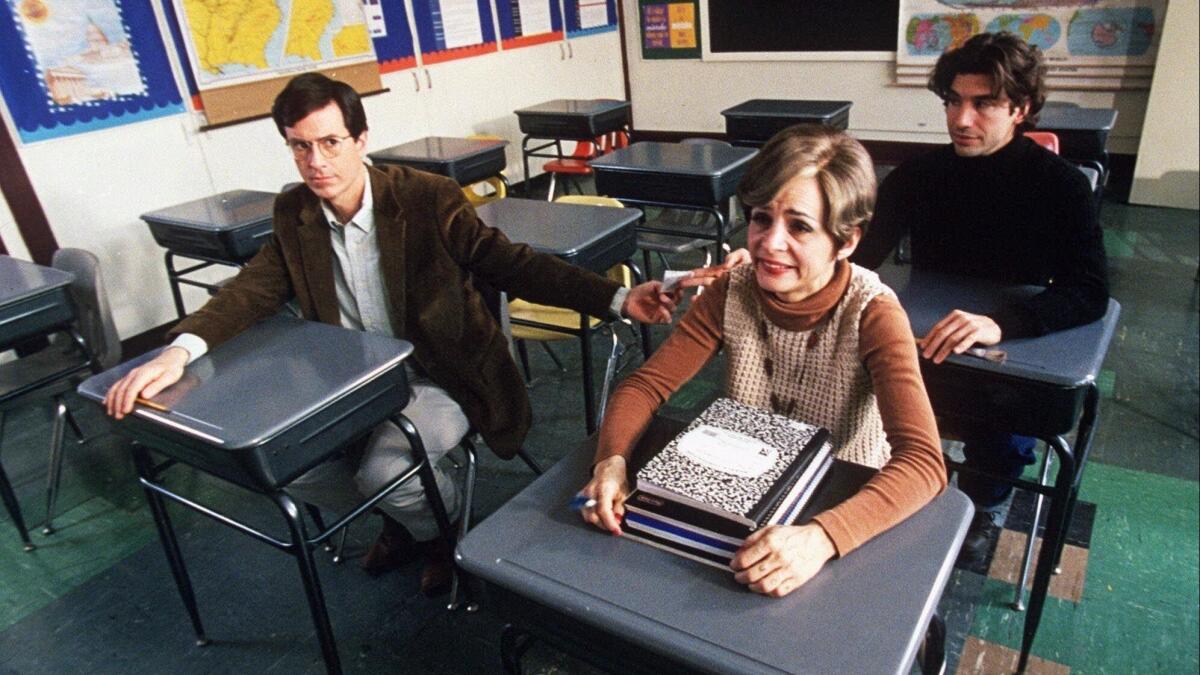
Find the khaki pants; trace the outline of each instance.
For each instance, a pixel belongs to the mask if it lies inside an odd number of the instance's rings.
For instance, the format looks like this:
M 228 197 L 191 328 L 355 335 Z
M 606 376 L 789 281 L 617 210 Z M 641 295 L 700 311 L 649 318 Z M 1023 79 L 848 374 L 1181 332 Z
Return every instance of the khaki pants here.
M 414 463 L 409 442 L 399 428 L 389 421 L 376 427 L 362 450 L 313 468 L 292 482 L 286 490 L 294 497 L 340 515 L 346 513 L 397 476 L 412 467 Z M 456 483 L 438 464 L 445 454 L 457 445 L 469 429 L 469 423 L 459 405 L 442 389 L 427 380 L 419 380 L 412 383 L 410 401 L 402 412 L 410 419 L 420 435 L 436 476 L 438 487 L 451 521 L 457 517 L 458 503 Z M 420 479 L 415 477 L 394 490 L 379 503 L 379 507 L 406 527 L 417 541 L 431 540 L 439 535 L 435 518 L 424 493 Z

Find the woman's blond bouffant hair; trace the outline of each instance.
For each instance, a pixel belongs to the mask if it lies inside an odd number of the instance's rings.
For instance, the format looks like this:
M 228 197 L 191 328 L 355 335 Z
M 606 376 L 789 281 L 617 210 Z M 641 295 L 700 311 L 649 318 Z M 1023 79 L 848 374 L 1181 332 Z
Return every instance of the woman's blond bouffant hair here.
M 840 130 L 821 125 L 801 124 L 784 129 L 770 139 L 751 162 L 737 189 L 737 196 L 747 210 L 769 204 L 787 183 L 799 176 L 814 176 L 821 189 L 827 217 L 823 227 L 840 248 L 849 240 L 855 227 L 859 227 L 864 236 L 873 211 L 876 193 L 876 179 L 871 158 L 860 142 Z

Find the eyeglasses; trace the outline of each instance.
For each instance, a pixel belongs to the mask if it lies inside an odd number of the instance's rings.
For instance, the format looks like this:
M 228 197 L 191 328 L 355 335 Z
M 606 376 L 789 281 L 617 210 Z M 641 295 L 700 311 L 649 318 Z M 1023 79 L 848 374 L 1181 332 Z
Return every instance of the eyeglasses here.
M 342 136 L 335 136 L 331 135 L 311 141 L 296 139 L 291 139 L 286 142 L 295 159 L 300 160 L 306 159 L 315 146 L 323 157 L 327 159 L 332 159 L 340 155 L 345 141 L 354 137 L 350 135 Z

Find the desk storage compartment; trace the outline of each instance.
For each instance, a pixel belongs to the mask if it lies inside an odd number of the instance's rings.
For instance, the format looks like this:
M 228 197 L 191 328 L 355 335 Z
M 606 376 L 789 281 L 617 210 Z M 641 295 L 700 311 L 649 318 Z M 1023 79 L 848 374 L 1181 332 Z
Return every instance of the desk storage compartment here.
M 630 124 L 630 103 L 622 101 L 593 101 L 585 102 L 593 105 L 580 105 L 576 106 L 556 105 L 564 102 L 553 101 L 543 105 L 515 111 L 521 132 L 532 137 L 567 139 L 589 139 L 621 129 Z
M 597 241 L 592 241 L 580 247 L 580 250 L 559 254 L 560 259 L 575 265 L 602 275 L 610 268 L 634 257 L 637 251 L 637 230 L 633 227 L 624 227 L 608 233 Z
M 746 167 L 744 163 L 733 170 L 726 171 L 721 175 L 692 175 L 611 168 L 598 164 L 592 164 L 598 193 L 620 199 L 631 199 L 703 207 L 723 206 L 723 202 L 733 195 Z
M 803 123 L 822 124 L 843 130 L 847 130 L 851 103 L 840 101 L 779 101 L 758 99 L 721 112 L 725 119 L 727 137 L 736 145 L 760 146 L 781 130 L 794 125 Z
M 444 158 L 409 156 L 389 156 L 385 153 L 371 153 L 370 158 L 375 164 L 408 166 L 419 170 L 445 176 L 457 181 L 461 185 L 468 185 L 500 174 L 507 164 L 504 144 L 496 144 L 495 146 L 472 154 L 448 159 Z
M 179 223 L 173 223 L 153 219 L 149 216 L 143 216 L 156 242 L 161 246 L 177 254 L 186 256 L 192 254 L 228 262 L 239 263 L 247 260 L 256 254 L 273 230 L 271 219 L 223 228 L 208 227 Z
M 921 370 L 932 405 L 939 419 L 939 425 L 956 434 L 968 431 L 972 428 L 987 428 L 1043 438 L 1068 433 L 1076 427 L 1086 392 L 1086 387 L 1065 387 L 991 374 L 984 374 L 948 364 L 934 367 L 922 359 Z
M 44 333 L 50 329 L 69 324 L 74 316 L 66 284 L 10 304 L 0 310 L 0 348 L 6 349 L 18 342 Z
M 135 415 L 127 417 L 124 432 L 156 452 L 254 491 L 263 492 L 282 487 L 329 457 L 358 436 L 371 430 L 408 403 L 408 387 L 402 366 L 366 383 L 356 390 L 334 401 L 280 434 L 249 448 L 224 448 L 190 434 Z

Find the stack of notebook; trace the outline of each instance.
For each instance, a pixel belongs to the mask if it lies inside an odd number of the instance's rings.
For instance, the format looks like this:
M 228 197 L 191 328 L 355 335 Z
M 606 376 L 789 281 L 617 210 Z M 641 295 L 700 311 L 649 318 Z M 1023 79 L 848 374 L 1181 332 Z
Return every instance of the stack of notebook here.
M 833 460 L 829 431 L 724 398 L 715 401 L 679 435 L 659 451 L 636 473 L 636 487 L 627 500 L 623 529 L 630 538 L 724 569 L 747 536 L 759 529 L 774 524 L 791 524 L 802 512 Z

